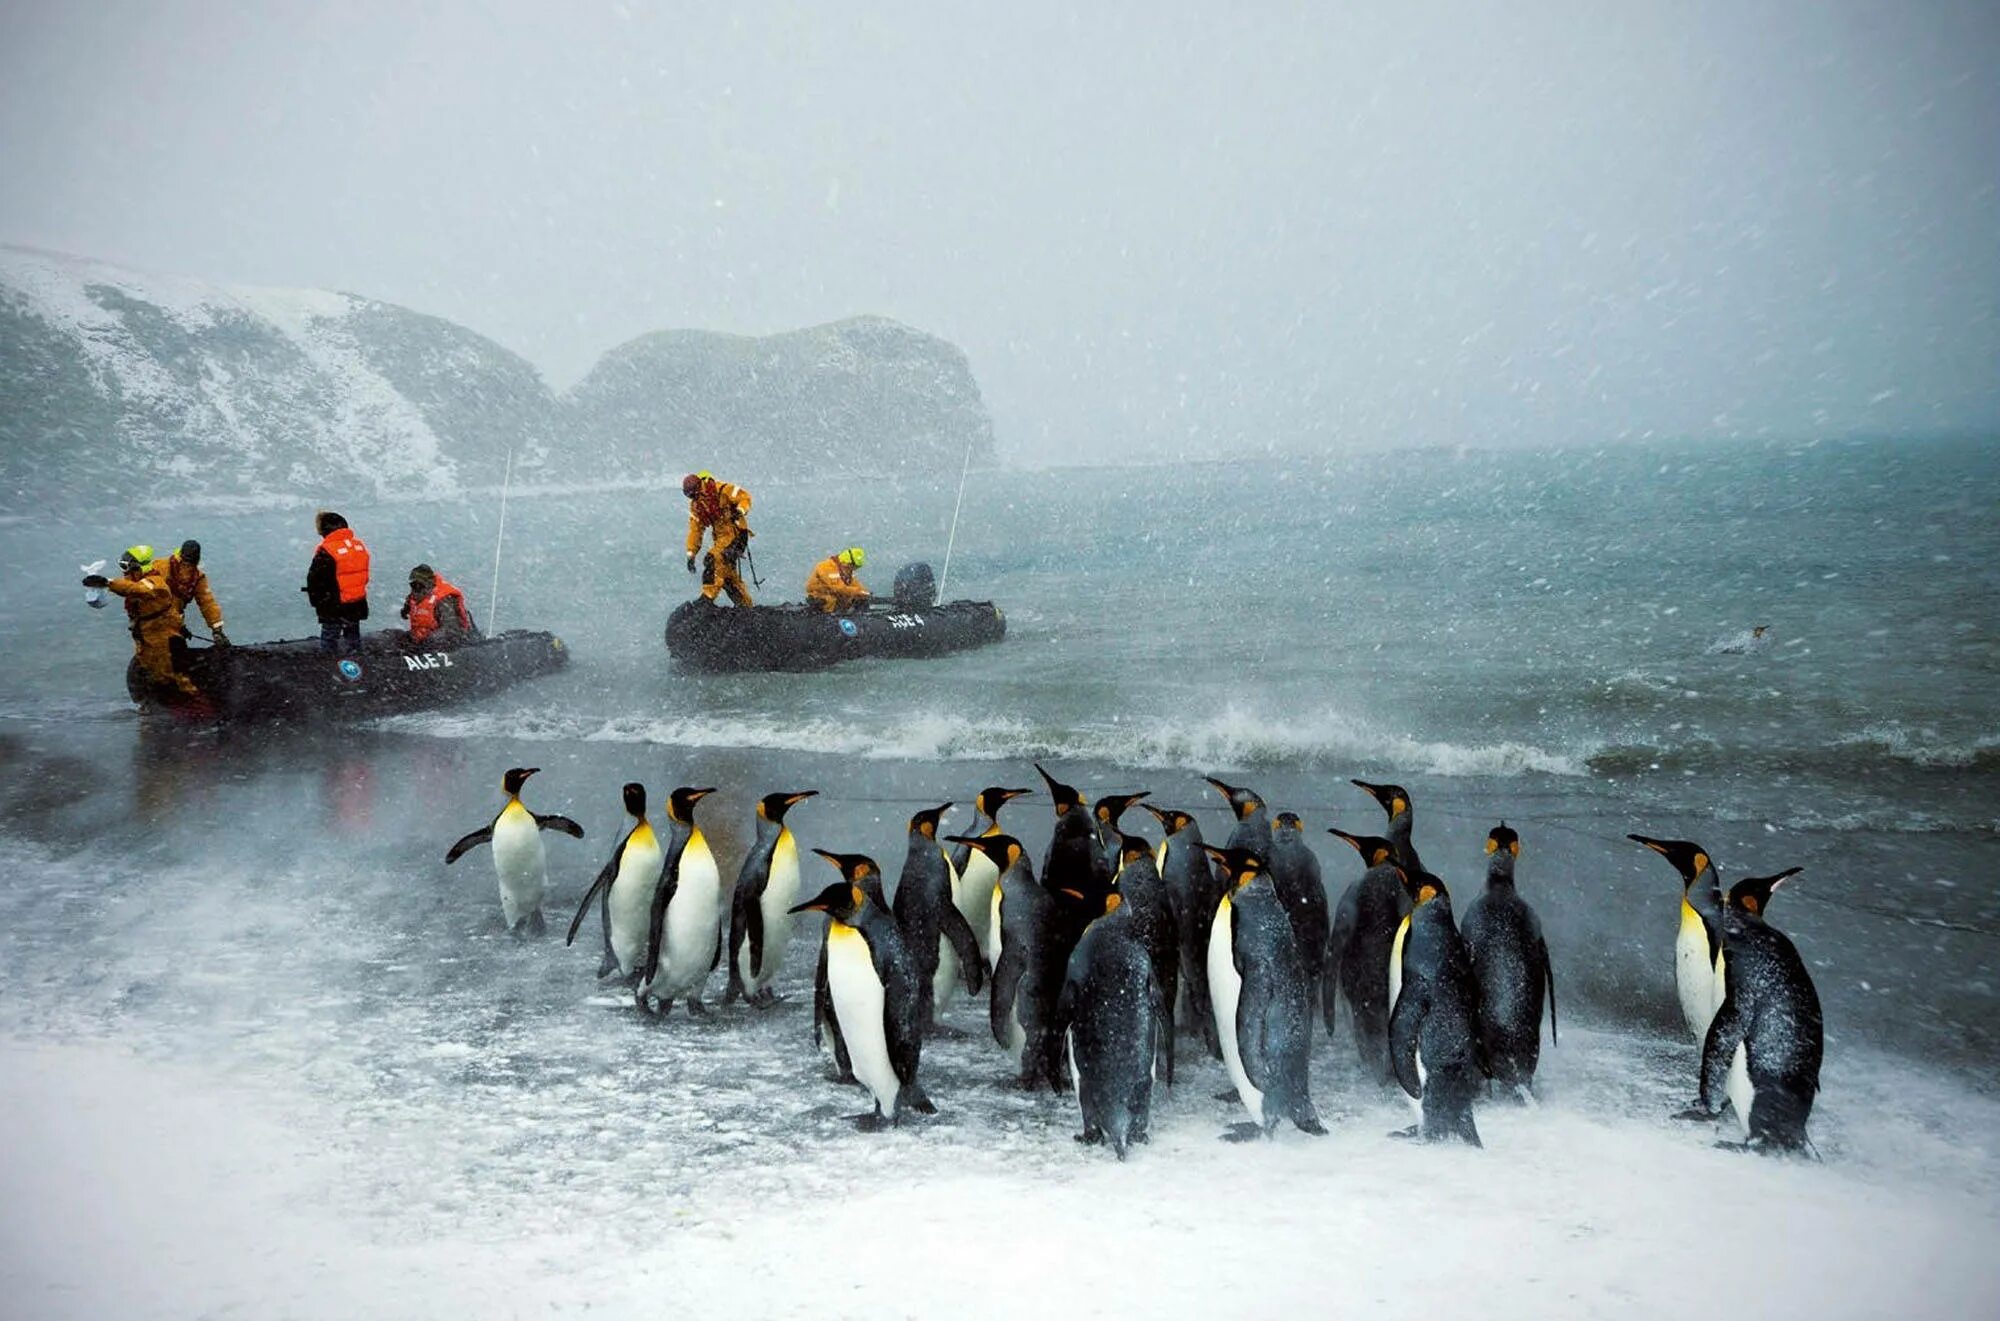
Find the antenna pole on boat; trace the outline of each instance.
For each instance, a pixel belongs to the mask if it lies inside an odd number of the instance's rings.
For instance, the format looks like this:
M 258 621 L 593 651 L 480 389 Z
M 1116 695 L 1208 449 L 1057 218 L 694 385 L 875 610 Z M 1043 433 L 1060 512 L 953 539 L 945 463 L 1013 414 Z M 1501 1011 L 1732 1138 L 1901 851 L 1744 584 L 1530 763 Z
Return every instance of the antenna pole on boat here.
M 511 470 L 514 453 L 510 447 L 505 467 L 492 577 L 492 588 L 487 615 L 486 631 L 488 636 L 496 636 L 497 603 L 508 496 L 511 483 Z
M 943 603 L 945 586 L 948 582 L 950 565 L 954 546 L 956 529 L 962 509 L 963 498 L 973 450 L 974 439 L 969 438 L 964 458 L 955 506 L 948 536 L 947 549 L 937 587 L 937 601 Z

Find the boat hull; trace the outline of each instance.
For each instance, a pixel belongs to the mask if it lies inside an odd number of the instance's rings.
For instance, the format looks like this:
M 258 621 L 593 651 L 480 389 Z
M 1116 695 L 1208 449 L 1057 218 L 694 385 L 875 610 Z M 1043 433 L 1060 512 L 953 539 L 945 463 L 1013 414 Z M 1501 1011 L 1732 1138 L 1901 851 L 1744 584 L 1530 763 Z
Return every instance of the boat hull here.
M 811 671 L 860 657 L 928 658 L 1000 641 L 1005 635 L 1004 614 L 991 602 L 958 601 L 919 608 L 883 607 L 835 616 L 799 605 L 727 607 L 697 599 L 678 606 L 666 621 L 665 640 L 670 657 L 682 668 L 708 672 L 757 671 Z

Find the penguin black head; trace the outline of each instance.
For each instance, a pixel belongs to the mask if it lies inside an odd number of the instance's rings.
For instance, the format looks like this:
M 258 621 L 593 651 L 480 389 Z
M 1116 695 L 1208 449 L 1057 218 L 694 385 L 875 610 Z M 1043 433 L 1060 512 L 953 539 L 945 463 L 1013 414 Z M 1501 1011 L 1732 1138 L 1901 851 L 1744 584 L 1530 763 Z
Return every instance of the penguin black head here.
M 936 839 L 941 816 L 953 806 L 949 801 L 937 807 L 923 810 L 914 814 L 909 820 L 909 831 L 914 834 L 920 834 L 929 839 Z
M 800 802 L 819 793 L 815 790 L 791 792 L 774 792 L 766 795 L 758 801 L 757 813 L 760 818 L 776 823 L 782 823 L 788 810 Z
M 1329 833 L 1347 842 L 1354 847 L 1368 867 L 1373 868 L 1393 859 L 1395 851 L 1393 843 L 1385 838 L 1369 835 L 1355 835 L 1336 828 L 1327 828 Z
M 976 802 L 977 810 L 987 816 L 989 820 L 997 820 L 997 814 L 1004 805 L 1016 798 L 1030 795 L 1033 791 L 1029 789 L 1016 789 L 994 786 L 981 790 L 977 797 Z
M 1021 857 L 1023 850 L 1018 840 L 1006 834 L 996 833 L 982 836 L 955 835 L 946 837 L 947 842 L 964 844 L 988 857 L 1003 875 Z
M 1274 829 L 1293 831 L 1301 831 L 1303 826 L 1302 819 L 1294 812 L 1287 811 L 1279 814 L 1274 818 Z
M 1142 808 L 1155 817 L 1166 835 L 1171 836 L 1179 833 L 1192 824 L 1192 817 L 1184 811 L 1157 807 L 1151 804 L 1141 804 Z
M 1629 833 L 1628 838 L 1658 853 L 1669 860 L 1681 875 L 1685 886 L 1690 884 L 1712 865 L 1710 856 L 1701 846 L 1690 841 L 1660 840 Z
M 1803 871 L 1802 867 L 1793 867 L 1773 876 L 1744 879 L 1732 887 L 1727 895 L 1730 908 L 1761 918 L 1767 908 L 1774 891 L 1789 879 Z
M 1121 864 L 1131 862 L 1141 858 L 1150 858 L 1153 852 L 1152 845 L 1144 838 L 1121 831 L 1118 834 Z
M 844 881 L 851 885 L 881 875 L 879 865 L 869 856 L 857 854 L 842 854 L 816 848 L 812 851 L 839 868 Z
M 684 824 L 693 825 L 692 812 L 699 800 L 717 791 L 714 787 L 702 788 L 681 787 L 674 790 L 669 799 L 669 815 L 671 820 Z
M 538 772 L 540 768 L 512 768 L 505 772 L 503 779 L 503 788 L 510 797 L 518 796 L 527 779 Z
M 1212 860 L 1223 867 L 1232 889 L 1237 889 L 1254 881 L 1263 872 L 1265 863 L 1263 857 L 1255 851 L 1241 848 L 1220 848 L 1204 844 L 1203 848 Z
M 1231 785 L 1213 777 L 1203 778 L 1223 795 L 1238 820 L 1245 819 L 1264 806 L 1262 798 L 1250 789 Z
M 1060 817 L 1073 807 L 1085 806 L 1085 800 L 1079 792 L 1071 786 L 1056 781 L 1046 770 L 1036 763 L 1035 768 L 1045 781 L 1051 793 L 1056 814 Z
M 1489 854 L 1495 854 L 1503 850 L 1513 857 L 1519 857 L 1520 845 L 1518 834 L 1507 826 L 1503 821 L 1489 833 L 1484 850 Z
M 1426 872 L 1411 872 L 1398 866 L 1397 871 L 1406 891 L 1415 907 L 1420 907 L 1441 897 L 1448 897 L 1441 879 Z
M 794 906 L 789 911 L 794 914 L 810 911 L 822 911 L 836 921 L 849 922 L 865 904 L 867 898 L 861 888 L 846 879 L 830 885 L 812 899 Z M 843 855 L 834 855 L 815 850 L 830 859 L 836 859 Z
M 1101 796 L 1093 810 L 1098 821 L 1106 827 L 1115 829 L 1123 812 L 1142 799 L 1148 796 L 1149 790 L 1132 794 L 1110 795 Z
M 647 806 L 647 793 L 643 783 L 631 782 L 624 785 L 622 792 L 624 805 L 627 812 L 636 817 L 644 818 Z
M 1354 779 L 1350 782 L 1361 788 L 1375 798 L 1378 803 L 1392 820 L 1397 816 L 1411 810 L 1411 801 L 1408 793 L 1402 786 L 1385 784 L 1380 785 Z

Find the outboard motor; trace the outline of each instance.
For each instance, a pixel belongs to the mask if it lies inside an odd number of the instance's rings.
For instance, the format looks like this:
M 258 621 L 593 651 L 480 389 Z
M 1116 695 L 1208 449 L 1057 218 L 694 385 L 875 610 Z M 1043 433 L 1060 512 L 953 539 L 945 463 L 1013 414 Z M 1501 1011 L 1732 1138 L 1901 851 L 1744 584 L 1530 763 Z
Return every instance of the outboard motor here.
M 936 604 L 936 584 L 932 569 L 928 563 L 919 561 L 903 566 L 895 575 L 892 588 L 892 599 L 897 606 L 907 609 L 928 608 Z

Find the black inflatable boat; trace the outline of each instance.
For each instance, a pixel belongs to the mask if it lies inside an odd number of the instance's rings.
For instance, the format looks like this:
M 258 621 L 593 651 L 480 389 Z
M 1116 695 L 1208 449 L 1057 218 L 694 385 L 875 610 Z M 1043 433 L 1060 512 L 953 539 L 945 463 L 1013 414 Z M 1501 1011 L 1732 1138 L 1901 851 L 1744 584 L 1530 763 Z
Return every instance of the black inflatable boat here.
M 993 603 L 964 600 L 929 606 L 878 605 L 861 612 L 833 615 L 798 605 L 736 607 L 713 604 L 698 597 L 675 608 L 666 623 L 665 640 L 670 656 L 681 666 L 697 671 L 807 671 L 860 657 L 925 658 L 998 642 L 1005 634 L 1004 615 Z
M 569 657 L 562 640 L 547 632 L 512 630 L 494 636 L 459 641 L 433 648 L 412 644 L 401 630 L 364 634 L 357 650 L 340 656 L 324 651 L 318 638 L 188 649 L 179 653 L 180 667 L 202 692 L 197 699 L 166 698 L 143 682 L 135 662 L 128 669 L 128 687 L 134 700 L 149 709 L 194 719 L 338 719 L 422 710 L 494 693 L 520 681 L 562 668 Z

